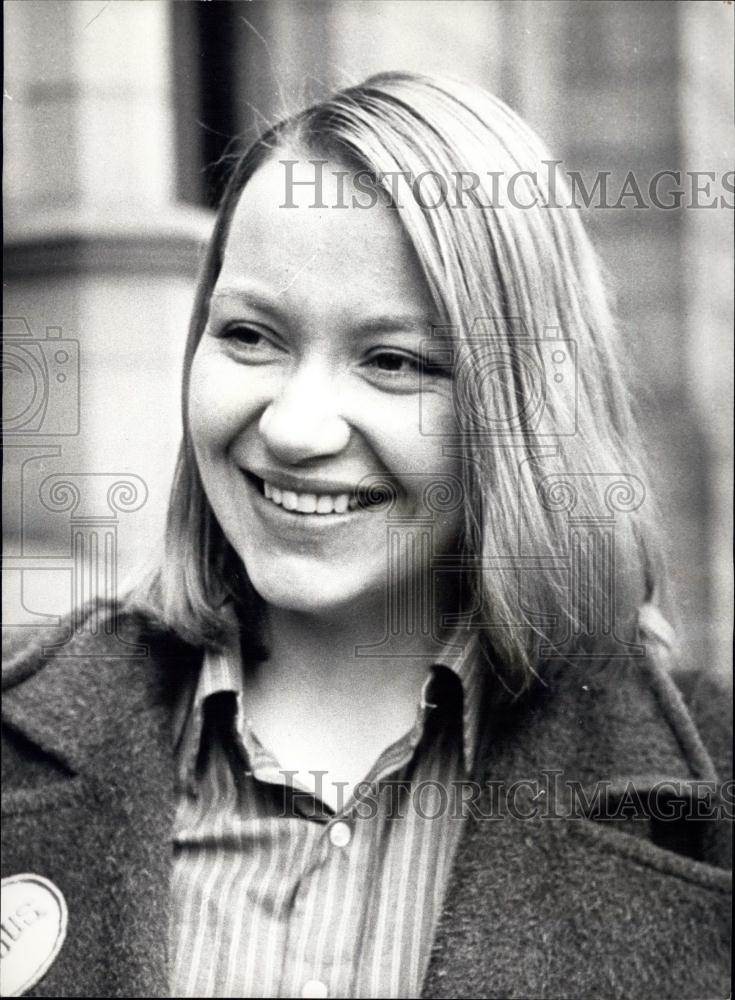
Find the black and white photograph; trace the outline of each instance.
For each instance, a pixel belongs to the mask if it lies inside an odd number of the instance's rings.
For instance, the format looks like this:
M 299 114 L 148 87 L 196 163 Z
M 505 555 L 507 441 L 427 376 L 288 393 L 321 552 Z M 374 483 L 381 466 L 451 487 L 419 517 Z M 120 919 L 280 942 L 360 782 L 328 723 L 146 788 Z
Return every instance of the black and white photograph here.
M 4 0 L 2 887 L 0 997 L 511 998 L 526 1000 L 722 1000 L 731 995 L 733 381 L 735 150 L 735 7 L 730 0 Z

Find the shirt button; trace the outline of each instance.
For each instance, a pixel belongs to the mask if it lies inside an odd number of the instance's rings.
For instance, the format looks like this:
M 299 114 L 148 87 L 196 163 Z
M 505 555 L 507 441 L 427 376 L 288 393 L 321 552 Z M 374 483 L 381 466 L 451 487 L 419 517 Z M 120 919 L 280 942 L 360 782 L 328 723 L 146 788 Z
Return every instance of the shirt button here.
M 348 824 L 342 821 L 338 821 L 332 825 L 329 831 L 329 837 L 331 842 L 334 846 L 339 848 L 347 846 L 350 842 L 352 834 L 351 830 Z
M 318 1000 L 328 997 L 328 990 L 327 986 L 324 982 L 317 980 L 309 980 L 303 984 L 301 994 L 302 998 L 311 998 L 311 1000 Z

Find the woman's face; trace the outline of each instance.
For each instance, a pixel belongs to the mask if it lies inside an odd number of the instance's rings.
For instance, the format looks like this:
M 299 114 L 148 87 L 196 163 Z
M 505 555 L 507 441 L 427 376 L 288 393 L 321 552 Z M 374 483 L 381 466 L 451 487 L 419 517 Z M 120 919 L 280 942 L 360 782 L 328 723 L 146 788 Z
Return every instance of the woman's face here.
M 351 182 L 338 162 L 324 167 L 323 209 L 313 208 L 314 188 L 293 185 L 294 207 L 286 207 L 285 170 L 279 159 L 298 158 L 284 151 L 260 166 L 242 193 L 232 223 L 206 326 L 192 363 L 189 404 L 190 429 L 205 491 L 225 534 L 243 562 L 254 587 L 266 602 L 289 610 L 322 614 L 381 601 L 388 581 L 388 531 L 392 531 L 393 578 L 422 577 L 432 553 L 455 550 L 461 524 L 461 503 L 446 515 L 428 513 L 421 496 L 428 485 L 450 475 L 459 478 L 458 460 L 443 455 L 444 435 L 455 433 L 451 372 L 421 372 L 420 346 L 438 320 L 419 266 L 395 212 L 380 202 L 370 209 L 331 207 L 338 203 L 351 205 Z M 361 506 L 355 491 L 369 475 L 392 480 L 398 498 L 388 514 L 384 506 Z M 413 536 L 424 531 L 432 524 L 433 543 L 405 559 Z M 305 160 L 295 168 L 294 179 L 314 179 L 314 167 Z

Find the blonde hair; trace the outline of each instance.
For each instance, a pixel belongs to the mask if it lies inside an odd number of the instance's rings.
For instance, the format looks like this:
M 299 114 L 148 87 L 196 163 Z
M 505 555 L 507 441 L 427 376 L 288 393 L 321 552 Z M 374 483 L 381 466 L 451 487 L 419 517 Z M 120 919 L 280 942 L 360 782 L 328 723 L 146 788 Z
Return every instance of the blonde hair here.
M 457 385 L 465 493 L 464 545 L 471 581 L 473 618 L 491 649 L 494 668 L 513 690 L 521 689 L 555 649 L 561 623 L 576 638 L 580 655 L 601 656 L 635 638 L 635 612 L 654 589 L 649 529 L 643 518 L 637 438 L 615 348 L 615 329 L 597 258 L 576 211 L 565 207 L 561 180 L 549 191 L 546 150 L 534 132 L 501 101 L 479 88 L 455 81 L 405 73 L 377 75 L 281 122 L 256 141 L 235 164 L 219 213 L 200 279 L 185 353 L 183 399 L 185 429 L 170 501 L 164 560 L 132 598 L 163 625 L 198 646 L 219 643 L 228 629 L 224 601 L 236 600 L 245 627 L 255 638 L 258 603 L 241 562 L 228 543 L 206 499 L 192 449 L 187 418 L 188 379 L 193 355 L 206 322 L 210 296 L 219 272 L 230 220 L 242 190 L 258 167 L 277 150 L 297 149 L 337 159 L 367 173 L 390 195 L 391 175 L 412 178 L 432 171 L 441 196 L 441 178 L 479 177 L 464 205 L 452 197 L 434 197 L 430 204 L 407 182 L 391 201 L 415 250 L 436 305 L 455 342 L 464 375 Z M 618 517 L 613 592 L 602 595 L 595 580 L 589 580 L 582 607 L 569 599 L 568 515 L 571 503 L 578 517 L 594 518 L 599 507 L 600 476 L 617 477 Z M 498 197 L 489 179 L 521 177 L 530 208 Z M 582 627 L 590 605 L 612 599 L 616 607 L 604 609 L 607 625 L 597 632 Z M 554 337 L 562 348 L 564 376 L 556 381 L 548 367 Z

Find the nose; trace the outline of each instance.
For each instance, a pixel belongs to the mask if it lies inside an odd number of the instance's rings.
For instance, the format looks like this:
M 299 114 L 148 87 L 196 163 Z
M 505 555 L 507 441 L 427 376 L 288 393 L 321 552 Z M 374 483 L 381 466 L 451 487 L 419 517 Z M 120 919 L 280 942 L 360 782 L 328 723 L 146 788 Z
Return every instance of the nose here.
M 259 421 L 259 429 L 266 446 L 275 458 L 285 463 L 296 464 L 319 458 L 338 454 L 347 446 L 350 436 L 350 426 L 337 410 L 335 390 L 329 378 L 308 367 L 295 372 L 266 407 Z

